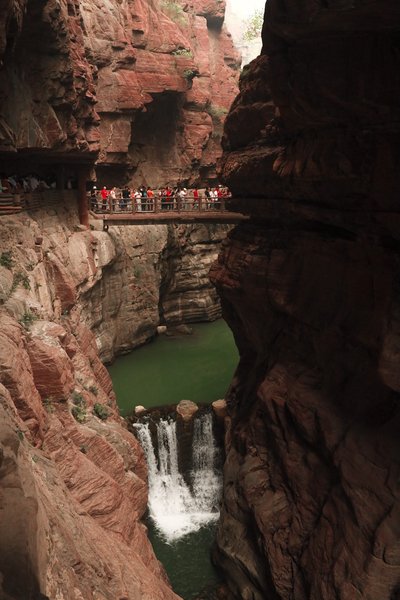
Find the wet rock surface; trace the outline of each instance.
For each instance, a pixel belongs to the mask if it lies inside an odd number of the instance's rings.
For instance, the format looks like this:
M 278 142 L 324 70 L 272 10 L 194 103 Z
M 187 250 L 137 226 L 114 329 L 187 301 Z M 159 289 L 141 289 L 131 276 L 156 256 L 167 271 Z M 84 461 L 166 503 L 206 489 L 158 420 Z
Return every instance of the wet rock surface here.
M 399 57 L 396 52 L 400 19 L 399 6 L 394 2 L 346 3 L 282 3 L 272 0 L 268 3 L 263 35 L 264 51 L 242 75 L 241 92 L 226 121 L 222 175 L 238 197 L 236 207 L 254 217 L 251 222 L 238 226 L 229 237 L 211 274 L 223 301 L 223 313 L 234 332 L 241 357 L 227 400 L 231 423 L 227 436 L 223 507 L 215 557 L 227 576 L 232 592 L 236 598 L 304 600 L 390 600 L 398 596 L 400 555 L 397 541 L 400 516 L 398 485 L 400 462 L 398 399 L 399 390 L 397 349 L 399 301 L 398 224 L 397 202 L 400 183 L 396 159 L 399 142 L 397 98 Z

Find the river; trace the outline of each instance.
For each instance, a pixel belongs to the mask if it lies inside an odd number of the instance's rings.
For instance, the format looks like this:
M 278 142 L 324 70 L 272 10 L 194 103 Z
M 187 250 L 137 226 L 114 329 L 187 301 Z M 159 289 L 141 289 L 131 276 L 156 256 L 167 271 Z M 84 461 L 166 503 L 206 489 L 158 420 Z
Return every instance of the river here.
M 158 442 L 151 438 L 146 423 L 137 426 L 141 431 L 139 437 L 145 450 L 149 466 L 149 535 L 158 559 L 163 563 L 175 592 L 186 600 L 192 600 L 207 587 L 219 583 L 219 578 L 210 561 L 210 551 L 218 518 L 218 495 L 222 477 L 217 463 L 213 464 L 213 440 L 209 438 L 210 430 L 206 421 L 201 431 L 202 441 L 193 439 L 193 460 L 191 473 L 192 481 L 188 483 L 179 471 L 177 465 L 178 440 L 173 422 L 163 420 L 159 425 Z M 238 354 L 231 332 L 222 319 L 213 323 L 193 325 L 193 334 L 174 337 L 159 336 L 153 342 L 117 359 L 109 368 L 121 413 L 126 416 L 137 404 L 149 408 L 164 405 L 177 404 L 182 398 L 205 404 L 224 397 L 238 360 Z M 196 455 L 196 447 L 203 449 L 201 461 Z

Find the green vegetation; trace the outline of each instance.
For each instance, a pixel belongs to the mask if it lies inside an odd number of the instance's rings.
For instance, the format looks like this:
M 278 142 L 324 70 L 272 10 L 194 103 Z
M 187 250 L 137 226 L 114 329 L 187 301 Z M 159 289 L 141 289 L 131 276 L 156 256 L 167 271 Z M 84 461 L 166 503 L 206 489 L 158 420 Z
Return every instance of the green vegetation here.
M 38 317 L 33 313 L 29 311 L 26 311 L 19 320 L 20 324 L 27 329 L 29 328 Z
M 72 401 L 74 405 L 72 408 L 71 413 L 77 422 L 82 423 L 86 422 L 87 414 L 87 409 L 86 411 L 87 406 L 86 402 L 82 395 L 79 392 L 75 391 L 72 394 Z
M 30 290 L 31 288 L 28 275 L 20 271 L 18 271 L 18 272 L 14 274 L 13 282 L 12 286 L 11 291 L 15 291 L 16 288 L 21 284 L 25 289 Z
M 52 402 L 52 398 L 50 397 L 48 397 L 43 400 L 43 404 L 46 411 L 47 412 L 50 414 L 54 412 L 54 408 Z
M 79 406 L 73 406 L 71 413 L 77 422 L 82 423 L 86 422 L 87 415 L 86 408 Z
M 82 395 L 83 394 L 81 394 L 75 390 L 74 390 L 72 394 L 72 400 L 75 405 L 80 405 L 85 404 L 85 401 Z
M 181 26 L 186 24 L 186 15 L 184 10 L 179 3 L 172 0 L 162 0 L 161 4 L 161 8 L 164 13 L 168 15 L 168 17 L 176 23 Z
M 193 56 L 193 54 L 191 50 L 186 48 L 179 48 L 175 50 L 170 53 L 175 56 L 178 56 L 192 58 Z
M 140 280 L 143 272 L 143 267 L 140 265 L 134 265 L 133 270 L 133 274 L 136 279 Z
M 12 253 L 11 249 L 10 251 L 5 251 L 1 253 L 0 258 L 0 266 L 3 266 L 9 269 L 11 269 L 13 265 Z
M 102 420 L 106 420 L 109 416 L 109 412 L 108 408 L 104 405 L 100 403 L 95 403 L 93 408 L 93 412 L 96 416 Z
M 188 81 L 191 82 L 195 77 L 199 75 L 199 74 L 198 70 L 194 69 L 185 69 L 183 73 L 183 77 Z
M 228 110 L 224 107 L 217 106 L 212 104 L 211 104 L 207 107 L 207 111 L 210 116 L 214 119 L 219 120 L 224 116 L 227 114 Z
M 263 10 L 257 9 L 252 16 L 247 19 L 245 23 L 245 30 L 243 34 L 243 41 L 251 41 L 260 37 L 262 29 L 263 24 L 264 16 Z

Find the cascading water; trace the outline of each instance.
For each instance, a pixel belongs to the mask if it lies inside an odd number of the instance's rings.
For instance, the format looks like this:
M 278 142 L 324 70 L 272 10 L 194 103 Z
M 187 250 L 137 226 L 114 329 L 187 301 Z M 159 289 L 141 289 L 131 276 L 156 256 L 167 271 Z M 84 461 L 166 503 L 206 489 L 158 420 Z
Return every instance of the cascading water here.
M 178 460 L 178 442 L 176 432 L 176 422 L 171 420 L 160 420 L 157 424 L 157 460 L 148 423 L 137 423 L 135 426 L 138 438 L 146 454 L 148 465 L 149 487 L 149 512 L 156 528 L 166 541 L 171 543 L 213 521 L 218 519 L 221 488 L 221 474 L 217 468 L 218 452 L 213 433 L 211 413 L 195 418 L 192 448 L 192 466 L 189 485 L 179 471 Z

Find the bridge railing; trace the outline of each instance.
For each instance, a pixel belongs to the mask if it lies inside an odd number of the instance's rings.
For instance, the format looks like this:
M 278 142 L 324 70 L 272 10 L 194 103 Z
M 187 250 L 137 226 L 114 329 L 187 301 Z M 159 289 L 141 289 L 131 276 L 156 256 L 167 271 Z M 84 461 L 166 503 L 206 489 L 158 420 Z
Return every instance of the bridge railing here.
M 7 215 L 16 214 L 24 211 L 28 213 L 34 211 L 47 208 L 60 202 L 61 201 L 76 202 L 76 190 L 38 190 L 31 192 L 22 192 L 14 193 L 4 192 L 0 193 L 0 215 Z
M 227 210 L 225 205 L 226 197 L 220 198 L 206 198 L 202 197 L 196 198 L 190 194 L 184 197 L 175 196 L 173 197 L 156 196 L 152 197 L 132 198 L 123 198 L 117 194 L 116 199 L 109 198 L 103 199 L 97 193 L 96 197 L 89 196 L 89 202 L 90 210 L 98 214 L 139 214 L 152 212 L 157 213 L 171 211 L 178 213 L 185 212 L 190 212 L 195 213 L 213 211 L 223 212 Z

